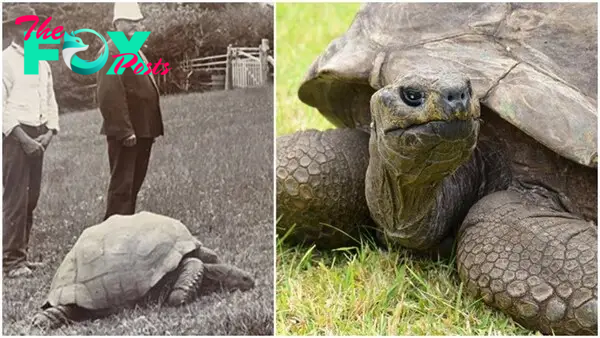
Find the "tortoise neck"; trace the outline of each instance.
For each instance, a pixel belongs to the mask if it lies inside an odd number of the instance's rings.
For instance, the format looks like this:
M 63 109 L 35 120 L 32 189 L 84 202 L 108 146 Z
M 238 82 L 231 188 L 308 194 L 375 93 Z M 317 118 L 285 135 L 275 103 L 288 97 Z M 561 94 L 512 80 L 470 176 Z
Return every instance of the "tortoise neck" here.
M 199 288 L 199 293 L 204 294 L 217 293 L 223 291 L 229 291 L 229 286 L 227 282 L 228 281 L 229 271 L 230 270 L 228 266 L 224 264 L 212 264 L 204 264 L 204 271 L 200 290 Z
M 399 244 L 404 247 L 415 249 L 427 249 L 439 241 L 445 232 L 446 225 L 430 221 L 437 216 L 435 212 L 438 204 L 438 197 L 442 180 L 424 185 L 416 184 L 407 184 L 396 170 L 387 167 L 378 155 L 371 155 L 366 177 L 366 199 L 372 218 L 383 231 L 387 240 L 394 244 Z
M 248 273 L 232 265 L 221 263 L 204 263 L 204 273 L 202 281 L 201 293 L 206 293 L 222 291 L 230 291 L 239 290 L 243 291 L 248 290 L 254 287 L 254 282 Z
M 404 247 L 421 251 L 425 251 L 434 247 L 451 234 L 453 229 L 461 223 L 471 206 L 479 199 L 490 192 L 506 188 L 510 180 L 510 174 L 503 171 L 499 179 L 493 176 L 498 174 L 498 152 L 484 144 L 479 144 L 463 162 L 447 168 L 448 174 L 428 177 L 424 180 L 406 174 L 401 168 L 408 167 L 414 170 L 417 166 L 414 157 L 406 157 L 405 161 L 411 163 L 392 163 L 388 159 L 384 160 L 380 152 L 376 149 L 377 145 L 372 135 L 370 146 L 370 160 L 366 177 L 366 198 L 373 220 L 383 229 L 386 239 L 392 244 L 398 244 Z M 421 171 L 428 171 L 425 164 Z
M 203 279 L 215 282 L 222 282 L 226 281 L 230 273 L 231 269 L 230 265 L 222 264 L 208 264 L 204 263 L 204 274 Z

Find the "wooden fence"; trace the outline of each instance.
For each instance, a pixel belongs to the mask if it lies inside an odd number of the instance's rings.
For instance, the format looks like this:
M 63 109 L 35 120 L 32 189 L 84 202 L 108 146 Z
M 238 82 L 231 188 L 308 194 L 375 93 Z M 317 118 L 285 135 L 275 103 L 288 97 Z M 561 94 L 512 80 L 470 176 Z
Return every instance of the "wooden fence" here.
M 269 69 L 269 64 L 273 66 L 275 61 L 273 57 L 269 55 L 269 47 L 267 39 L 263 39 L 259 47 L 234 47 L 229 44 L 226 54 L 190 59 L 186 59 L 180 63 L 179 67 L 185 75 L 186 79 L 182 89 L 186 90 L 190 87 L 189 78 L 197 71 L 202 71 L 211 73 L 211 82 L 199 84 L 212 86 L 215 89 L 224 89 L 229 90 L 235 88 L 257 87 L 262 86 L 268 82 L 270 74 Z

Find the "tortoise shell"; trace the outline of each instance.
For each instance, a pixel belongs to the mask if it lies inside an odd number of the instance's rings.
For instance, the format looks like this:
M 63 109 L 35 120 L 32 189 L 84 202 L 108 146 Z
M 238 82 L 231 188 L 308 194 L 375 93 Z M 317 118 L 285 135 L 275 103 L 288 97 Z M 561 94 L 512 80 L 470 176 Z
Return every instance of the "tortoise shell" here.
M 172 218 L 148 212 L 141 212 L 134 215 L 114 215 L 98 225 L 87 228 L 81 235 L 58 269 L 53 279 L 46 305 L 52 306 L 74 304 L 90 310 L 106 309 L 140 299 L 169 272 L 177 268 L 183 257 L 201 246 L 201 242 L 195 238 L 181 222 Z
M 482 103 L 504 119 L 558 154 L 571 160 L 590 167 L 597 167 L 597 3 L 521 3 L 517 4 L 495 3 L 418 3 L 370 3 L 363 6 L 345 34 L 331 42 L 327 48 L 313 63 L 299 90 L 299 97 L 303 102 L 316 108 L 336 126 L 367 129 L 371 119 L 369 108 L 371 94 L 409 72 L 424 68 L 451 69 L 464 73 L 471 79 L 474 93 Z

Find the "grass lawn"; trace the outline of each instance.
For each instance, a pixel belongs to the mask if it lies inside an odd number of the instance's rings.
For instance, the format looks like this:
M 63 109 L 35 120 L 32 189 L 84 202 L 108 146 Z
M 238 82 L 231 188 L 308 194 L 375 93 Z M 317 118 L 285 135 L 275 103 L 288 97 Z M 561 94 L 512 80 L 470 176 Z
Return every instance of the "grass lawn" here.
M 273 87 L 164 97 L 161 101 L 166 134 L 155 142 L 146 179 L 138 198 L 138 210 L 147 210 L 179 219 L 207 246 L 216 250 L 223 260 L 251 272 L 256 277 L 256 288 L 248 292 L 211 294 L 181 308 L 161 307 L 155 304 L 129 309 L 104 319 L 82 322 L 46 333 L 52 335 L 273 335 L 273 186 L 272 180 L 273 150 Z M 98 134 L 102 118 L 97 110 L 61 115 L 61 132 L 52 143 L 45 156 L 42 193 L 36 213 L 30 246 L 30 258 L 48 263 L 30 279 L 3 279 L 3 335 L 35 334 L 30 325 L 32 317 L 45 300 L 53 275 L 64 257 L 84 229 L 101 221 L 104 213 L 109 170 L 105 138 Z
M 503 314 L 484 305 L 482 301 L 465 295 L 453 262 L 437 262 L 412 259 L 404 252 L 387 252 L 370 245 L 327 252 L 305 247 L 290 247 L 278 239 L 277 250 L 277 305 L 276 326 L 278 335 L 521 335 L 532 334 Z M 289 4 L 279 3 L 277 7 L 277 99 L 276 134 L 281 135 L 308 128 L 323 130 L 333 127 L 316 110 L 301 103 L 295 94 L 310 65 L 332 39 L 342 34 L 349 26 L 360 4 Z

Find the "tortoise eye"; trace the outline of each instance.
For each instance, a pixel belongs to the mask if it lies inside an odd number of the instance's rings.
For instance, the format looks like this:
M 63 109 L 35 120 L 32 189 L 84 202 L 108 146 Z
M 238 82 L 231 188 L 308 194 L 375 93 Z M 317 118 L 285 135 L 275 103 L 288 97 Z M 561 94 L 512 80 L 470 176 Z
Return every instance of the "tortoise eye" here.
M 404 103 L 412 107 L 416 107 L 420 106 L 423 102 L 424 96 L 422 92 L 414 89 L 408 88 L 401 88 L 400 91 L 401 97 Z

